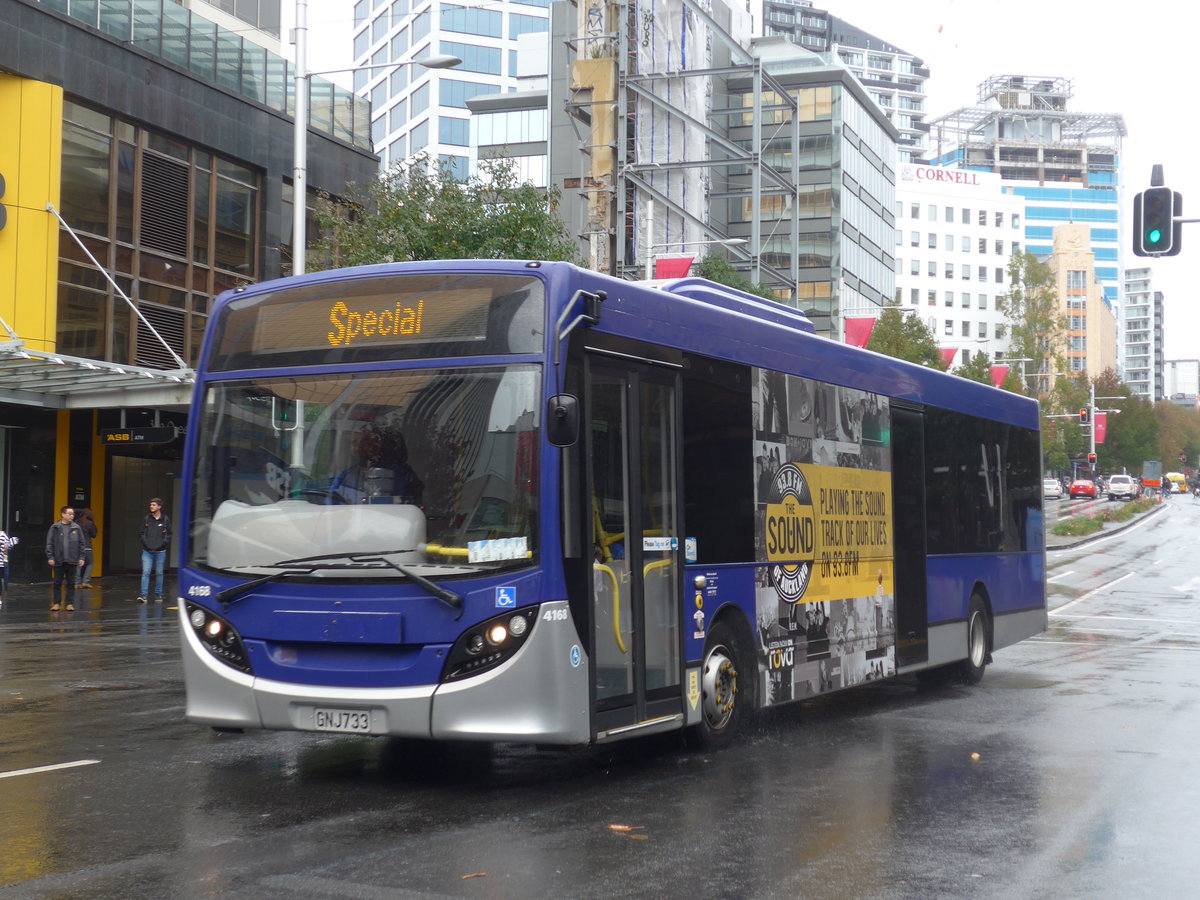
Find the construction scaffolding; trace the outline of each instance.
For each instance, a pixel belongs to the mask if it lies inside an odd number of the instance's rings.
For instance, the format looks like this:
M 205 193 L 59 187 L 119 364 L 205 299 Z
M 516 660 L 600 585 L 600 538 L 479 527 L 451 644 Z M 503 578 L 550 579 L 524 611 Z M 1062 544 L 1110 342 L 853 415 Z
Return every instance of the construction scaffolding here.
M 579 0 L 575 35 L 565 43 L 572 78 L 564 104 L 583 162 L 578 178 L 567 179 L 568 186 L 578 188 L 591 267 L 625 278 L 651 278 L 652 259 L 723 244 L 732 264 L 756 283 L 767 284 L 783 302 L 795 303 L 800 261 L 794 252 L 785 263 L 761 251 L 771 238 L 785 237 L 794 248 L 799 232 L 796 155 L 789 151 L 800 143 L 795 99 L 736 36 L 742 13 L 721 3 L 703 4 L 695 1 L 616 3 L 605 0 Z M 731 83 L 746 84 L 746 89 L 731 92 Z

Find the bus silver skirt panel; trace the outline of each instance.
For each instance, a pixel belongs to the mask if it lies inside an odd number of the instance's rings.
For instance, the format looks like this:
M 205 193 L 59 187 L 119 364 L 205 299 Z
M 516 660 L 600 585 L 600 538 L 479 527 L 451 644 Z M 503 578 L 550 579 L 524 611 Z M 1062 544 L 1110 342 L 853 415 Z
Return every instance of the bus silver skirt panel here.
M 432 736 L 436 739 L 492 740 L 562 744 L 583 744 L 589 742 L 589 665 L 565 601 L 542 603 L 538 621 L 524 646 L 509 660 L 490 672 L 440 686 L 433 697 Z
M 928 662 L 899 669 L 899 673 L 912 672 L 957 662 L 967 657 L 967 624 L 965 620 L 930 626 L 928 630 Z M 992 650 L 1001 649 L 1044 631 L 1047 626 L 1047 614 L 1044 608 L 997 615 L 993 621 L 993 635 Z

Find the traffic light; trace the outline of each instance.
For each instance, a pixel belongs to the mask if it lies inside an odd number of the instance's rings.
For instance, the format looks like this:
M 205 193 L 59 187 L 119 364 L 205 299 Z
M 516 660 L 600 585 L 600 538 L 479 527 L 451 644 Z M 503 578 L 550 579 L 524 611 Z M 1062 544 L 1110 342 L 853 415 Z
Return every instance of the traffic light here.
M 1088 462 L 1090 466 L 1094 466 L 1096 462 L 1097 457 L 1096 453 L 1092 452 L 1088 454 Z
M 1086 425 L 1090 424 L 1090 408 L 1086 407 L 1081 407 L 1079 410 L 1079 421 L 1081 425 Z
M 1185 463 L 1186 465 L 1187 458 L 1186 454 L 1180 454 L 1179 459 L 1181 463 Z
M 1182 199 L 1181 195 L 1164 186 L 1150 188 L 1136 195 L 1134 203 L 1134 253 L 1139 256 L 1176 256 L 1181 250 L 1181 224 L 1174 222 L 1175 217 L 1182 213 Z

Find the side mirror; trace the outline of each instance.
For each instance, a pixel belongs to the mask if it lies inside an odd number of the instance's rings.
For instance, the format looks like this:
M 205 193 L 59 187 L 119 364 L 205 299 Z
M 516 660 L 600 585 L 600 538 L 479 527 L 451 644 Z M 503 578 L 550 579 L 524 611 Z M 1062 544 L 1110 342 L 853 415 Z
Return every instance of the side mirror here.
M 546 427 L 548 440 L 553 446 L 568 447 L 576 444 L 579 434 L 579 419 L 578 400 L 573 394 L 556 394 L 547 399 Z

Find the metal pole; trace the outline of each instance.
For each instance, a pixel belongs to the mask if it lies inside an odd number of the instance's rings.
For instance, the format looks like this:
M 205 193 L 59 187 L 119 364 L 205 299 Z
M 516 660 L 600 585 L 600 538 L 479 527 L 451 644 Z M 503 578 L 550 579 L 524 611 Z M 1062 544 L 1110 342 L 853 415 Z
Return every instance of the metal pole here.
M 307 149 L 307 128 L 309 116 L 309 85 L 307 67 L 307 0 L 295 0 L 295 16 L 294 39 L 296 59 L 295 63 L 294 106 L 294 148 L 292 252 L 293 256 L 292 275 L 304 274 L 306 265 Z

